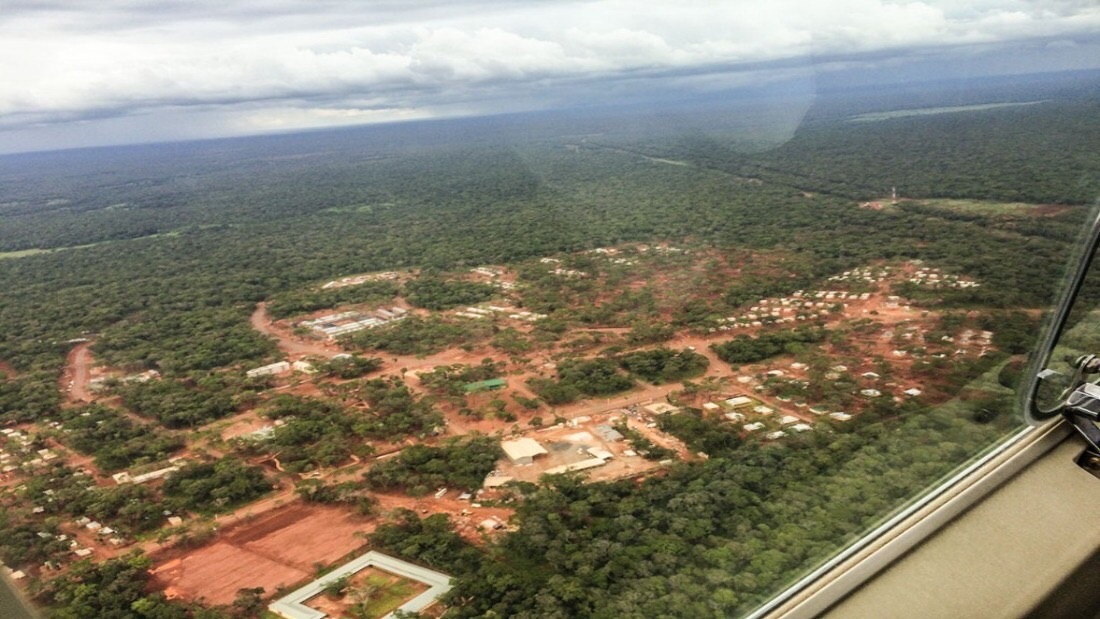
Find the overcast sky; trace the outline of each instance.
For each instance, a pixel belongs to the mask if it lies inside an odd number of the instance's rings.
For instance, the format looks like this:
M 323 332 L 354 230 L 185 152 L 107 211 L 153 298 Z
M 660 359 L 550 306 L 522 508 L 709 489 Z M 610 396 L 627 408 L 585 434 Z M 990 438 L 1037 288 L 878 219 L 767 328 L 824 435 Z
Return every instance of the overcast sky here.
M 805 78 L 840 71 L 877 70 L 876 75 L 912 79 L 1100 67 L 1100 4 L 1094 0 L 934 0 L 893 2 L 884 0 L 617 1 L 321 0 L 0 0 L 0 152 L 247 134 L 293 129 L 523 110 L 673 91 L 717 90 L 760 81 Z

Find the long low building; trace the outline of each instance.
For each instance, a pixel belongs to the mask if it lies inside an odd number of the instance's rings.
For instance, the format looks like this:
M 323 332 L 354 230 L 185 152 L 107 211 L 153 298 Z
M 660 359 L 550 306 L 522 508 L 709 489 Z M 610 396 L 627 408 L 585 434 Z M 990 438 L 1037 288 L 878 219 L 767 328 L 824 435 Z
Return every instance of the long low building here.
M 290 371 L 291 367 L 290 363 L 285 361 L 282 361 L 246 371 L 246 375 L 251 378 L 254 377 L 275 375 Z
M 576 471 L 580 471 L 598 467 L 606 464 L 607 460 L 598 457 L 594 457 L 588 459 L 551 468 L 545 471 L 545 474 L 551 475 L 556 474 L 561 474 Z

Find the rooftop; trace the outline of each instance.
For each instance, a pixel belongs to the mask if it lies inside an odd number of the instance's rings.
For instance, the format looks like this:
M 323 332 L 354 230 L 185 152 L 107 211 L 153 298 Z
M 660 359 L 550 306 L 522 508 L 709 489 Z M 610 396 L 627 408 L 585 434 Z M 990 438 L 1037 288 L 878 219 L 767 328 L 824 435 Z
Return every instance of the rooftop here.
M 524 458 L 531 458 L 548 453 L 536 440 L 524 437 L 518 439 L 501 442 L 501 447 L 509 458 L 513 460 L 518 460 Z

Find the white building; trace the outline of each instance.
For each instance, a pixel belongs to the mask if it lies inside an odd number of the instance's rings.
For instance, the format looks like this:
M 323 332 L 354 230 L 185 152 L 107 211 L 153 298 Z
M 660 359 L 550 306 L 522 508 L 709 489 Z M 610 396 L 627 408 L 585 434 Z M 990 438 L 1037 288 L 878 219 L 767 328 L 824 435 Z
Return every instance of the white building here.
M 290 371 L 291 367 L 290 363 L 283 361 L 249 370 L 245 373 L 250 378 L 254 377 L 275 375 Z
M 524 438 L 501 442 L 501 447 L 505 454 L 512 463 L 518 465 L 531 464 L 534 458 L 548 453 L 536 440 L 524 437 Z

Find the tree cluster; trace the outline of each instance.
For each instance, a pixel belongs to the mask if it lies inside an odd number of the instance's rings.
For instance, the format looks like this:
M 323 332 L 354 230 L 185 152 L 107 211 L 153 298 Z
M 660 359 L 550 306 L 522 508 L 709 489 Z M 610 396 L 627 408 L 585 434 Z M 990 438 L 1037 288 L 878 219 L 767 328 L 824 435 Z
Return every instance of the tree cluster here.
M 438 366 L 430 372 L 420 374 L 419 378 L 424 385 L 435 391 L 454 396 L 460 396 L 465 393 L 464 386 L 470 383 L 496 378 L 502 374 L 505 364 L 501 362 L 495 362 L 487 358 L 477 365 L 458 364 L 449 366 Z
M 276 295 L 269 300 L 266 307 L 269 316 L 276 320 L 283 319 L 325 309 L 334 308 L 344 305 L 353 305 L 367 304 L 380 305 L 389 304 L 400 292 L 399 286 L 391 281 L 368 281 L 356 285 L 327 289 L 310 288 L 286 292 Z
M 80 452 L 94 456 L 97 465 L 102 470 L 109 472 L 137 465 L 164 459 L 181 449 L 185 445 L 182 437 L 164 432 L 150 425 L 136 423 L 117 411 L 101 404 L 94 404 L 65 410 L 60 415 L 64 430 L 61 436 L 64 442 Z
M 298 473 L 322 467 L 331 467 L 345 463 L 353 456 L 364 457 L 374 452 L 366 439 L 374 433 L 370 424 L 338 403 L 326 400 L 301 398 L 296 396 L 281 394 L 273 398 L 261 412 L 265 417 L 283 422 L 274 429 L 274 437 L 267 441 L 248 438 L 237 439 L 237 446 L 246 453 L 267 453 L 277 458 L 285 470 Z
M 577 359 L 564 360 L 558 364 L 556 381 L 544 378 L 532 378 L 528 383 L 543 400 L 552 405 L 564 404 L 575 400 L 582 396 L 604 396 L 628 390 L 634 386 L 634 382 L 627 376 L 619 372 L 615 359 L 601 357 L 589 360 Z
M 724 361 L 731 364 L 747 364 L 762 361 L 781 354 L 793 354 L 803 349 L 805 345 L 819 343 L 825 339 L 827 333 L 822 329 L 799 328 L 785 331 L 763 333 L 757 336 L 739 335 L 727 342 L 711 345 L 712 350 Z
M 364 433 L 368 436 L 382 440 L 395 440 L 411 436 L 426 434 L 443 425 L 443 416 L 428 400 L 416 397 L 400 379 L 392 377 L 360 381 L 352 394 L 369 405 L 366 417 L 357 421 L 362 425 Z
M 340 356 L 332 359 L 312 362 L 316 371 L 328 376 L 344 379 L 357 378 L 378 370 L 384 365 L 382 359 L 377 357 L 365 357 L 358 355 L 351 355 L 347 356 Z
M 445 279 L 438 276 L 430 276 L 426 275 L 408 282 L 404 287 L 404 293 L 408 301 L 414 305 L 436 311 L 477 304 L 489 300 L 498 294 L 498 289 L 493 286 L 486 284 L 461 280 Z
M 658 348 L 650 350 L 634 352 L 621 355 L 616 358 L 621 368 L 651 383 L 658 384 L 674 382 L 699 375 L 706 371 L 709 361 L 705 356 L 690 350 L 675 351 L 667 348 Z
M 475 436 L 466 440 L 455 437 L 438 446 L 429 446 L 420 444 L 407 447 L 396 457 L 375 464 L 365 475 L 365 480 L 369 488 L 381 491 L 390 491 L 401 489 L 414 496 L 423 496 L 439 487 L 458 488 L 471 491 L 480 488 L 485 478 L 495 467 L 502 454 L 498 440 L 483 436 Z
M 425 318 L 413 316 L 384 327 L 359 331 L 343 337 L 342 341 L 353 347 L 369 350 L 381 351 L 398 355 L 428 355 L 450 347 L 472 344 L 489 336 L 489 327 L 470 321 L 463 322 L 455 321 L 436 316 Z
M 259 467 L 251 466 L 233 457 L 224 457 L 213 463 L 197 463 L 189 464 L 167 478 L 162 488 L 166 504 L 180 511 L 192 511 L 204 513 L 226 512 L 234 507 L 251 501 L 269 492 L 273 486 Z
M 121 384 L 116 389 L 126 407 L 145 417 L 155 419 L 168 428 L 194 428 L 232 414 L 238 409 L 234 399 L 234 388 L 214 380 L 207 388 L 197 384 L 188 385 L 175 380 L 165 379 Z

